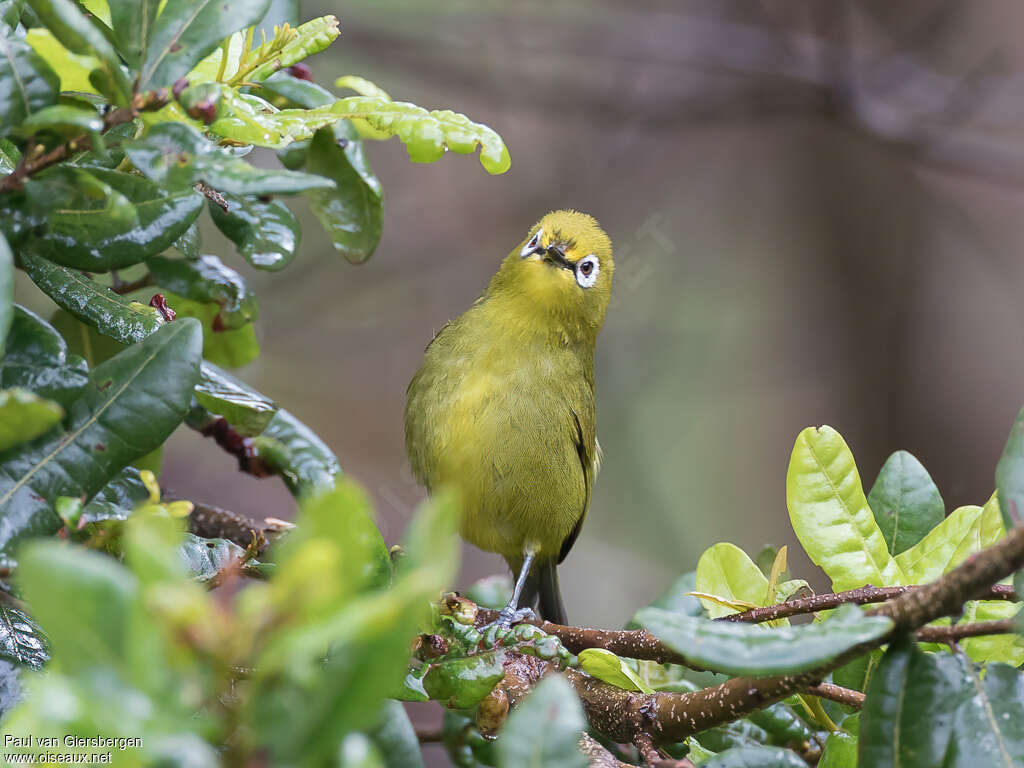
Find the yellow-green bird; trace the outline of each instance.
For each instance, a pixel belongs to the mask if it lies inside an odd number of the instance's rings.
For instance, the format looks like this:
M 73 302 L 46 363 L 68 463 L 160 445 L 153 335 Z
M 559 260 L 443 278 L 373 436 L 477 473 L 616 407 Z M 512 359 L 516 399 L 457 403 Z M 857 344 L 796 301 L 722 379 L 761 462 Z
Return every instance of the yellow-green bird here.
M 565 611 L 559 591 L 556 567 L 566 556 L 583 525 L 599 460 L 595 414 L 594 347 L 609 303 L 614 265 L 610 240 L 591 216 L 567 209 L 545 215 L 505 259 L 484 293 L 467 311 L 444 326 L 427 347 L 422 365 L 409 384 L 405 416 L 406 449 L 415 475 L 430 490 L 450 486 L 459 490 L 463 504 L 462 537 L 482 549 L 501 554 L 518 577 L 511 600 L 497 621 L 506 628 L 530 614 L 529 607 L 539 594 L 542 618 L 565 624 Z

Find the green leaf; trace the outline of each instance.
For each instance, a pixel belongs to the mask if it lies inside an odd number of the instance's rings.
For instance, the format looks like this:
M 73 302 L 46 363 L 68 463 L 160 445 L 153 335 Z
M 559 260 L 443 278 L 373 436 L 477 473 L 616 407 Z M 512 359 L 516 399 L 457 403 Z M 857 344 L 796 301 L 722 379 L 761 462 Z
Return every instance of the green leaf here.
M 622 689 L 644 693 L 654 693 L 652 689 L 640 678 L 626 662 L 613 653 L 604 649 L 594 648 L 589 648 L 579 652 L 579 663 L 583 670 L 593 677 Z
M 11 30 L 18 26 L 24 8 L 25 0 L 0 0 L 0 22 Z
M 167 249 L 183 234 L 198 216 L 202 208 L 202 196 L 192 190 L 168 192 L 139 175 L 95 167 L 88 170 L 59 165 L 35 176 L 25 185 L 29 202 L 38 210 L 52 211 L 45 219 L 45 226 L 32 241 L 32 248 L 40 255 L 65 266 L 92 271 L 104 271 L 130 266 Z
M 179 550 L 188 571 L 197 582 L 204 583 L 213 580 L 224 568 L 233 567 L 241 571 L 246 567 L 259 564 L 247 556 L 245 550 L 237 544 L 226 539 L 205 539 L 187 532 Z
M 30 5 L 43 23 L 68 50 L 76 54 L 97 56 L 104 78 L 112 85 L 112 89 L 105 94 L 120 107 L 126 105 L 132 92 L 132 84 L 123 70 L 117 53 L 101 32 L 82 12 L 72 0 L 28 0 Z
M 111 520 L 125 520 L 137 506 L 149 498 L 149 493 L 139 476 L 139 470 L 133 467 L 126 467 L 96 493 L 82 509 L 80 519 L 85 524 Z
M 45 637 L 37 623 L 21 610 L 7 605 L 0 605 L 0 657 L 9 659 L 21 665 L 39 670 L 49 658 L 46 646 Z
M 498 768 L 520 768 L 525 765 L 534 768 L 585 768 L 587 762 L 579 750 L 578 744 L 581 734 L 587 727 L 582 708 L 573 687 L 560 675 L 550 674 L 544 677 L 509 716 L 497 745 Z
M 118 49 L 131 69 L 135 70 L 139 68 L 147 53 L 149 41 L 155 27 L 160 4 L 160 0 L 109 0 L 111 24 Z
M 692 571 L 678 578 L 666 591 L 646 607 L 657 608 L 690 616 L 702 616 L 706 615 L 705 609 L 699 600 L 690 593 L 696 590 L 696 572 Z M 640 626 L 635 617 L 628 624 L 626 629 L 636 629 Z
M 219 325 L 227 329 L 236 329 L 254 321 L 259 313 L 255 296 L 249 291 L 242 277 L 234 270 L 223 264 L 219 258 L 213 255 L 203 255 L 196 259 L 174 259 L 158 256 L 147 259 L 147 266 L 159 285 L 163 288 L 191 300 L 202 303 L 219 305 Z
M 334 189 L 314 190 L 308 193 L 311 208 L 330 237 L 333 245 L 351 263 L 361 263 L 369 259 L 377 246 L 381 237 L 383 212 L 382 195 L 379 183 L 369 170 L 361 143 L 355 142 L 351 127 L 343 123 L 333 129 L 323 129 L 317 132 L 306 151 L 302 167 L 305 171 L 322 175 L 334 180 Z
M 64 104 L 58 104 L 40 109 L 25 120 L 17 130 L 18 135 L 30 136 L 41 131 L 51 131 L 59 133 L 66 137 L 72 137 L 84 132 L 96 135 L 104 128 L 102 119 L 94 107 Z
M 121 343 L 129 344 L 145 339 L 165 323 L 157 310 L 121 296 L 76 271 L 61 266 L 28 252 L 22 252 L 22 262 L 33 282 L 57 304 L 81 321 Z
M 430 665 L 421 682 L 430 699 L 440 701 L 449 709 L 467 709 L 475 706 L 492 692 L 496 684 L 502 680 L 505 673 L 503 663 L 506 654 L 504 650 L 500 649 L 460 658 L 446 659 Z
M 132 461 L 159 447 L 182 420 L 189 405 L 198 376 L 201 338 L 199 325 L 193 321 L 183 320 L 167 325 L 143 341 L 128 348 L 92 371 L 85 391 L 70 405 L 65 432 L 52 432 L 0 461 L 0 560 L 10 564 L 13 546 L 28 536 L 53 534 L 62 524 L 51 506 L 61 496 L 92 496 Z
M 302 24 L 297 27 L 295 36 L 277 53 L 272 58 L 245 75 L 245 82 L 258 83 L 280 70 L 289 67 L 310 56 L 325 50 L 340 34 L 338 19 L 332 15 L 325 15 Z
M 28 543 L 19 553 L 18 580 L 38 622 L 45 630 L 63 670 L 87 670 L 92 667 L 122 668 L 128 653 L 130 603 L 134 598 L 136 584 L 128 571 L 109 557 L 48 541 Z
M 890 456 L 883 466 L 867 498 L 874 517 L 885 539 L 890 554 L 897 555 L 913 546 L 942 521 L 945 515 L 945 506 L 939 491 L 924 466 L 910 452 L 898 451 Z
M 11 37 L 5 30 L 0 30 L 0 135 L 5 135 L 35 112 L 55 103 L 59 94 L 60 82 L 57 76 L 44 60 L 25 42 Z
M 699 560 L 696 573 L 696 591 L 715 595 L 730 602 L 748 603 L 757 606 L 765 605 L 768 586 L 768 579 L 744 551 L 730 543 L 722 542 L 707 549 Z M 716 601 L 701 599 L 701 603 L 712 619 L 739 612 Z
M 65 340 L 55 329 L 43 320 L 22 307 L 16 305 L 8 338 L 6 354 L 0 361 L 0 388 L 20 387 L 57 402 L 66 407 L 72 402 L 88 381 L 87 370 L 83 360 L 69 360 Z
M 362 77 L 353 75 L 346 75 L 336 79 L 334 85 L 338 88 L 344 88 L 352 90 L 363 96 L 369 96 L 383 99 L 388 101 L 392 100 L 389 94 L 374 83 Z
M 702 768 L 806 768 L 807 763 L 792 751 L 778 747 L 771 747 L 754 745 L 731 748 L 718 754 L 701 764 Z
M 271 464 L 281 475 L 292 494 L 301 497 L 311 493 L 332 488 L 341 470 L 337 459 L 325 443 L 307 426 L 286 410 L 280 409 L 260 436 L 253 440 L 260 456 Z
M 892 629 L 892 622 L 886 617 L 865 616 L 858 607 L 841 607 L 825 622 L 795 626 L 768 628 L 736 622 L 716 621 L 673 614 L 659 609 L 645 608 L 636 615 L 643 626 L 689 662 L 702 668 L 734 675 L 763 675 L 790 674 L 817 668 L 857 645 L 884 637 Z
M 834 592 L 843 591 L 869 584 L 887 586 L 901 584 L 903 577 L 900 568 L 889 552 L 883 535 L 873 516 L 863 491 L 852 453 L 839 433 L 827 425 L 819 428 L 809 427 L 801 432 L 794 446 L 787 476 L 787 501 L 791 523 L 798 538 L 812 561 L 821 567 L 831 579 Z
M 750 713 L 748 719 L 755 725 L 765 730 L 776 744 L 784 744 L 807 741 L 813 739 L 813 733 L 804 720 L 797 715 L 793 708 L 783 702 L 778 702 L 763 709 Z
M 203 182 L 222 193 L 240 195 L 294 194 L 312 189 L 331 188 L 334 182 L 323 177 L 290 171 L 257 168 L 244 160 L 220 149 L 189 125 L 177 122 L 164 122 L 152 127 L 145 137 L 127 144 L 125 150 L 133 165 L 146 176 L 160 185 L 174 189 L 191 188 L 195 183 Z
M 13 256 L 5 238 L 0 234 L 0 360 L 2 360 L 5 347 L 5 342 L 13 320 L 14 311 L 13 296 Z
M 860 768 L 877 768 L 915 765 L 960 768 L 971 766 L 1014 766 L 1024 759 L 1024 723 L 1019 716 L 1024 700 L 1024 677 L 1013 668 L 999 664 L 988 665 L 983 676 L 979 667 L 957 655 L 924 653 L 909 639 L 904 637 L 890 645 L 870 683 L 860 721 Z
M 424 768 L 424 761 L 416 733 L 402 704 L 393 700 L 387 700 L 384 705 L 378 723 L 366 732 L 380 752 L 386 768 Z
M 962 641 L 963 650 L 971 660 L 978 662 L 1003 662 L 1015 667 L 1024 664 L 1024 638 L 1019 634 L 998 634 L 968 638 Z M 1007 601 L 972 601 L 967 604 L 958 623 L 968 623 L 1012 619 L 1021 609 L 1021 604 Z
M 181 316 L 198 318 L 203 324 L 203 357 L 217 365 L 233 368 L 247 365 L 259 356 L 259 346 L 253 324 L 249 323 L 233 329 L 222 320 L 220 306 L 214 303 L 202 303 L 190 300 L 167 291 L 166 298 L 169 306 Z
M 263 433 L 278 410 L 277 404 L 265 396 L 211 363 L 203 361 L 200 373 L 200 382 L 195 391 L 195 398 L 202 407 L 213 413 L 222 417 L 240 434 L 247 437 L 255 436 Z
M 300 238 L 300 229 L 298 221 L 287 206 L 279 200 L 225 195 L 228 211 L 212 203 L 208 207 L 212 220 L 223 233 L 236 244 L 239 254 L 253 267 L 270 271 L 276 271 L 290 264 L 296 253 Z
M 28 30 L 25 40 L 45 62 L 59 80 L 59 91 L 99 94 L 90 81 L 90 73 L 101 65 L 96 56 L 75 54 L 70 51 L 46 28 L 36 27 Z
M 1024 408 L 1022 408 L 1015 421 L 1011 430 L 996 470 L 996 484 L 1000 507 L 1006 530 L 1011 530 L 1015 527 L 1024 524 Z
M 0 453 L 22 443 L 32 440 L 48 431 L 59 423 L 64 414 L 64 409 L 57 403 L 41 398 L 26 390 L 15 388 L 0 391 Z
M 897 560 L 909 583 L 920 583 L 933 580 L 957 566 L 970 555 L 998 541 L 1004 534 L 998 505 L 994 495 L 985 507 L 969 506 L 958 508 L 933 529 L 916 545 L 898 556 Z
M 217 0 L 179 0 L 168 4 L 157 18 L 140 73 L 140 89 L 149 89 L 171 85 L 186 74 L 200 61 L 220 45 L 221 41 L 235 31 L 256 24 L 267 11 L 269 0 L 238 0 L 228 3 Z
M 342 739 L 338 751 L 337 768 L 384 768 L 383 759 L 373 742 L 363 733 L 354 732 L 346 734 Z
M 821 758 L 818 764 L 818 768 L 850 768 L 857 765 L 859 720 L 859 714 L 854 714 L 843 720 L 841 728 L 830 733 L 825 743 Z

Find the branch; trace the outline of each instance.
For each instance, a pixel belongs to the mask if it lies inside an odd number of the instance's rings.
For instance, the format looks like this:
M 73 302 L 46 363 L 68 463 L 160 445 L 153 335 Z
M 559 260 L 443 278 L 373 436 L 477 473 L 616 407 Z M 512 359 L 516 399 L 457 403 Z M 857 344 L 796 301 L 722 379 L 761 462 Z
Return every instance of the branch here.
M 269 545 L 291 527 L 290 523 L 272 518 L 266 518 L 260 522 L 253 521 L 237 513 L 211 506 L 193 502 L 193 510 L 189 516 L 189 528 L 191 532 L 204 538 L 225 538 L 245 548 L 254 556 L 263 553 Z
M 260 478 L 273 476 L 276 472 L 258 455 L 251 438 L 244 437 L 240 434 L 222 417 L 217 417 L 201 425 L 188 424 L 205 436 L 213 438 L 222 449 L 236 458 L 239 466 L 239 470 Z
M 845 603 L 852 603 L 860 605 L 882 602 L 895 598 L 911 590 L 920 589 L 919 585 L 881 587 L 867 586 L 843 592 L 821 594 L 792 600 L 776 605 L 756 608 L 722 617 L 718 620 L 727 621 L 757 623 L 835 608 Z M 1018 601 L 1018 597 L 1012 586 L 996 584 L 983 594 L 979 593 L 977 599 Z
M 196 189 L 212 202 L 222 209 L 225 213 L 229 213 L 229 206 L 225 198 L 222 193 L 210 187 L 202 181 L 196 184 Z
M 27 178 L 42 170 L 66 159 L 72 154 L 88 150 L 92 147 L 92 138 L 84 133 L 43 154 L 43 145 L 38 144 L 26 152 L 16 168 L 8 175 L 0 180 L 0 192 L 22 189 Z M 103 133 L 118 125 L 135 119 L 140 112 L 159 110 L 171 101 L 171 93 L 166 87 L 155 91 L 135 94 L 130 107 L 124 107 L 113 110 L 103 116 Z
M 845 688 L 834 684 L 821 682 L 815 685 L 809 686 L 805 689 L 806 693 L 843 704 L 858 710 L 862 708 L 865 699 L 865 695 L 858 691 Z

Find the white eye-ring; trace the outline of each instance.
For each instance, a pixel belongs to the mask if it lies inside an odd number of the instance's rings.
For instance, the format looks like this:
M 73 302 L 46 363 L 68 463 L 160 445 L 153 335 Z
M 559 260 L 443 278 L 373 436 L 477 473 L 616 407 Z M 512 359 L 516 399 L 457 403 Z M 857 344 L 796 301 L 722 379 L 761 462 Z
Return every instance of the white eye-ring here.
M 535 253 L 539 244 L 543 231 L 542 229 L 538 229 L 536 233 L 535 233 L 521 250 L 521 258 L 525 258 Z
M 591 254 L 579 260 L 576 265 L 575 270 L 575 275 L 577 283 L 583 288 L 587 288 L 591 287 L 595 284 L 600 272 L 600 264 L 598 259 L 595 255 Z

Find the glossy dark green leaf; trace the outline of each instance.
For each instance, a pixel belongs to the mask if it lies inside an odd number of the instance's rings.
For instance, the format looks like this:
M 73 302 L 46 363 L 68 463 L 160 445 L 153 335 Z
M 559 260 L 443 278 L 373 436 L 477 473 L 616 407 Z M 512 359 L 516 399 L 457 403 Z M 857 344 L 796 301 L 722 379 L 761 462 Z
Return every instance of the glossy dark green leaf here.
M 779 747 L 774 747 L 751 745 L 732 748 L 718 754 L 701 764 L 701 768 L 806 768 L 807 763 L 793 751 Z
M 147 259 L 147 266 L 160 287 L 194 301 L 217 304 L 220 308 L 219 315 L 221 327 L 235 329 L 255 320 L 258 313 L 256 298 L 248 289 L 242 277 L 234 270 L 224 265 L 219 258 L 213 255 L 203 255 L 196 259 L 175 259 L 159 256 Z
M 149 493 L 139 475 L 139 470 L 134 467 L 126 467 L 96 493 L 81 510 L 80 520 L 85 524 L 111 520 L 122 520 L 128 517 L 134 508 L 149 498 Z
M 122 668 L 130 654 L 128 647 L 129 636 L 130 604 L 137 587 L 136 582 L 125 568 L 109 557 L 49 541 L 35 541 L 25 546 L 19 554 L 18 580 L 38 622 L 45 631 L 63 670 L 86 670 L 93 666 Z
M 269 462 L 281 475 L 293 495 L 302 496 L 333 487 L 336 478 L 342 472 L 337 459 L 325 443 L 307 426 L 286 410 L 282 409 L 277 412 L 264 432 L 254 440 L 260 456 Z
M 75 156 L 74 163 L 77 167 L 116 169 L 125 159 L 123 146 L 126 141 L 133 140 L 138 127 L 138 121 L 130 121 L 118 125 L 104 133 L 102 146 L 94 146 L 88 151 Z
M 209 362 L 205 360 L 201 367 L 200 382 L 195 391 L 195 398 L 201 406 L 212 413 L 223 417 L 239 434 L 250 437 L 262 434 L 279 409 L 276 403 L 238 379 Z
M 0 23 L 6 26 L 9 30 L 13 30 L 19 24 L 25 3 L 25 0 L 0 0 Z
M 5 605 L 0 605 L 0 657 L 34 669 L 40 669 L 49 657 L 43 632 L 33 619 L 19 609 Z
M 223 233 L 236 244 L 239 254 L 254 267 L 270 271 L 282 269 L 294 259 L 300 239 L 299 223 L 288 207 L 281 201 L 276 199 L 264 200 L 258 198 L 224 195 L 229 207 L 227 212 L 217 205 L 211 203 L 208 207 L 212 220 Z
M 843 720 L 840 729 L 829 734 L 824 746 L 821 758 L 818 764 L 818 768 L 852 768 L 857 765 L 859 722 L 859 714 L 855 713 Z
M 0 453 L 20 444 L 30 441 L 45 433 L 58 424 L 64 415 L 64 410 L 58 403 L 42 398 L 24 389 L 16 388 L 0 390 Z
M 0 359 L 3 358 L 6 338 L 12 322 L 14 313 L 13 294 L 13 274 L 14 266 L 12 253 L 5 238 L 0 234 Z
M 65 341 L 55 329 L 43 320 L 22 307 L 16 305 L 8 338 L 6 354 L 0 361 L 0 388 L 20 387 L 57 402 L 66 407 L 87 383 L 88 371 L 83 360 L 75 358 L 69 358 Z
M 783 744 L 797 743 L 813 739 L 813 733 L 804 720 L 787 704 L 783 702 L 778 702 L 770 706 L 752 713 L 747 717 L 753 724 L 765 730 L 776 744 Z
M 386 700 L 378 724 L 367 730 L 367 734 L 382 756 L 385 768 L 424 768 L 424 761 L 417 736 L 404 707 L 399 701 Z
M 550 673 L 542 679 L 509 716 L 501 734 L 497 747 L 498 768 L 519 768 L 524 765 L 533 768 L 585 768 L 587 762 L 578 748 L 579 738 L 587 726 L 581 705 L 573 688 L 563 677 Z
M 30 136 L 41 131 L 51 131 L 62 134 L 67 137 L 75 136 L 84 132 L 97 134 L 103 129 L 103 122 L 97 111 L 90 107 L 78 105 L 56 104 L 35 112 L 22 122 L 17 131 L 19 135 Z
M 996 485 L 1000 508 L 1007 531 L 1024 524 L 1024 408 L 1021 409 L 1013 425 L 996 470 Z
M 431 665 L 422 680 L 425 689 L 431 699 L 441 701 L 446 707 L 454 709 L 465 709 L 475 706 L 492 691 L 495 686 L 504 676 L 504 665 L 505 651 L 501 649 L 465 657 L 443 660 Z
M 269 0 L 234 0 L 230 3 L 223 0 L 179 0 L 166 6 L 156 21 L 140 73 L 140 87 L 146 89 L 171 85 L 186 74 L 200 61 L 218 47 L 222 41 L 237 30 L 256 24 L 265 14 L 269 6 Z
M 105 95 L 119 105 L 126 105 L 132 91 L 132 84 L 122 68 L 117 53 L 97 26 L 92 23 L 72 0 L 28 0 L 29 4 L 48 30 L 72 53 L 95 56 L 99 59 L 104 77 L 113 86 Z
M 49 319 L 50 323 L 62 334 L 67 342 L 69 354 L 84 359 L 90 369 L 113 357 L 127 346 L 107 335 L 101 333 L 91 324 L 80 320 L 66 311 L 58 308 Z
M 361 142 L 356 141 L 354 130 L 346 122 L 340 122 L 332 128 L 323 128 L 316 133 L 306 150 L 302 167 L 304 171 L 330 178 L 336 184 L 332 190 L 313 190 L 308 193 L 311 208 L 330 237 L 335 248 L 348 260 L 354 263 L 364 262 L 371 256 L 380 240 L 383 214 L 382 195 L 379 183 L 369 170 Z
M 9 32 L 0 27 L 0 135 L 5 135 L 35 112 L 56 103 L 60 88 L 59 78 L 39 55 L 26 43 L 11 36 Z
M 108 0 L 112 27 L 116 40 L 116 45 L 128 66 L 134 70 L 139 68 L 147 53 L 149 41 L 156 23 L 160 0 Z
M 205 539 L 187 532 L 179 550 L 188 571 L 195 580 L 204 583 L 211 581 L 227 568 L 237 569 L 241 572 L 260 564 L 246 555 L 246 551 L 237 544 L 226 539 Z
M 828 662 L 857 645 L 884 637 L 892 629 L 892 622 L 886 617 L 865 616 L 859 608 L 851 605 L 840 608 L 827 620 L 821 623 L 769 628 L 745 623 L 713 621 L 651 608 L 642 609 L 636 617 L 640 624 L 691 663 L 705 669 L 737 675 L 762 675 L 789 674 L 813 669 Z
M 5 455 L 0 468 L 0 560 L 10 564 L 13 547 L 27 536 L 52 534 L 61 524 L 52 506 L 60 496 L 93 496 L 128 464 L 160 446 L 184 418 L 198 380 L 202 330 L 197 323 L 186 319 L 169 324 L 138 344 L 133 345 L 93 370 L 83 392 L 70 406 L 65 431 L 51 432 L 18 451 Z
M 898 554 L 912 547 L 944 519 L 945 507 L 938 489 L 925 468 L 913 455 L 905 451 L 897 451 L 886 460 L 867 498 L 869 505 L 892 555 Z
M 190 126 L 176 122 L 165 122 L 152 127 L 146 136 L 127 145 L 126 153 L 136 168 L 156 183 L 174 189 L 190 188 L 200 181 L 223 193 L 239 195 L 293 194 L 313 189 L 332 188 L 332 180 L 319 176 L 285 170 L 271 170 L 259 168 L 219 148 Z
M 5 238 L 12 249 L 17 249 L 34 228 L 42 226 L 45 222 L 45 216 L 30 205 L 27 195 L 22 191 L 7 192 L 0 196 L 0 232 Z
M 155 309 L 123 297 L 87 277 L 80 272 L 58 265 L 26 251 L 22 256 L 24 266 L 32 280 L 58 305 L 85 323 L 121 343 L 130 344 L 144 339 L 164 324 L 163 319 Z
M 1012 667 L 1001 664 L 975 665 L 962 655 L 924 653 L 910 640 L 904 638 L 891 644 L 870 683 L 860 721 L 860 768 L 939 766 L 943 768 L 967 768 L 971 766 L 997 766 L 1011 768 L 1024 762 L 1024 720 L 1019 716 L 1024 703 L 1024 676 Z
M 42 230 L 38 230 L 31 246 L 38 254 L 62 265 L 92 271 L 104 271 L 130 266 L 167 249 L 183 234 L 198 216 L 202 208 L 202 196 L 192 190 L 169 192 L 139 175 L 96 167 L 86 169 L 58 166 L 36 176 L 27 183 L 26 190 L 30 203 L 38 210 L 50 211 Z
M 254 327 L 251 322 L 236 328 L 229 328 L 221 318 L 220 305 L 213 303 L 196 302 L 166 290 L 165 296 L 169 306 L 179 315 L 185 317 L 193 317 L 201 321 L 203 328 L 203 357 L 217 365 L 232 368 L 240 367 L 248 364 L 259 356 L 259 346 Z

